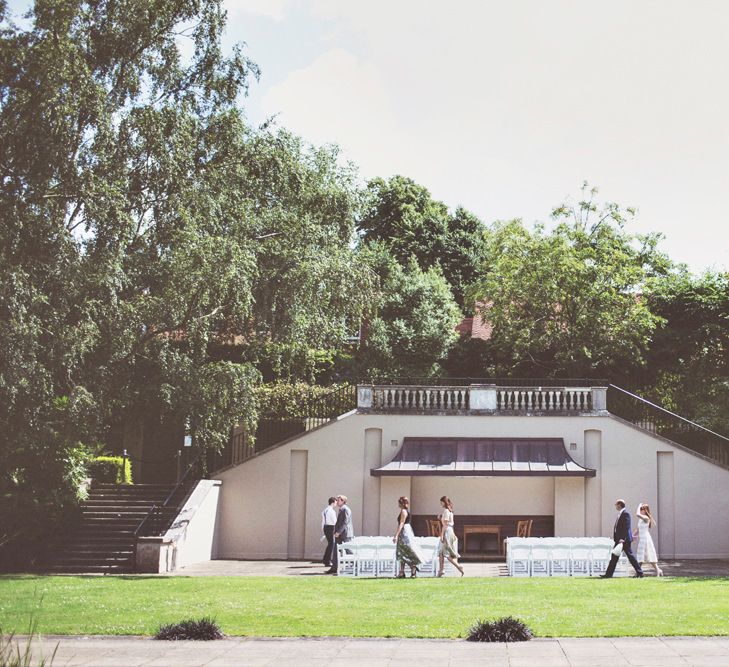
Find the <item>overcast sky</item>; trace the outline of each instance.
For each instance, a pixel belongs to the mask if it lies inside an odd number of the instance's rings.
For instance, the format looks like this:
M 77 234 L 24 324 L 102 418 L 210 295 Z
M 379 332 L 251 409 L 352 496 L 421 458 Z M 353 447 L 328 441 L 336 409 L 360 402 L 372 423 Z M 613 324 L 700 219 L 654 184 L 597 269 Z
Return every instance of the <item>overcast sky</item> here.
M 427 0 L 228 0 L 230 41 L 246 41 L 248 54 L 261 66 L 262 75 L 245 104 L 254 124 L 276 114 L 279 122 L 313 143 L 338 143 L 366 178 L 403 174 L 428 187 L 434 196 L 451 206 L 464 205 L 485 221 L 518 217 L 529 223 L 548 219 L 550 209 L 568 196 L 577 197 L 583 179 L 600 188 L 600 198 L 638 207 L 639 215 L 632 232 L 659 231 L 666 235 L 662 248 L 675 260 L 687 263 L 693 271 L 728 268 L 727 199 L 729 190 L 729 2 L 547 0 L 457 1 L 446 3 Z

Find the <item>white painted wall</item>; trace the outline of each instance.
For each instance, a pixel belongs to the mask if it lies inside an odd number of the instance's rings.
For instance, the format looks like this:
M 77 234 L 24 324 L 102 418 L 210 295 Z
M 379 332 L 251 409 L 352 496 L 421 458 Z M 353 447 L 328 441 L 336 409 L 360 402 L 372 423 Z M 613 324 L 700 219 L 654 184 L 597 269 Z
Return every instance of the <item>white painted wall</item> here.
M 620 496 L 633 512 L 639 502 L 649 502 L 660 524 L 658 509 L 658 452 L 673 452 L 675 497 L 674 501 L 675 549 L 677 557 L 729 557 L 729 531 L 717 528 L 716 521 L 696 520 L 701 509 L 729 507 L 729 471 L 610 416 L 443 416 L 351 414 L 325 427 L 309 433 L 217 475 L 223 482 L 220 505 L 220 529 L 216 552 L 219 558 L 287 558 L 287 547 L 291 449 L 307 451 L 305 558 L 319 558 L 323 552 L 319 515 L 330 495 L 349 495 L 356 534 L 375 528 L 374 517 L 379 516 L 379 534 L 393 534 L 399 495 L 409 495 L 417 514 L 437 513 L 441 494 L 453 497 L 458 514 L 555 514 L 555 532 L 564 535 L 601 534 L 611 536 L 615 515 L 613 503 Z M 523 478 L 471 478 L 383 477 L 378 481 L 368 478 L 379 445 L 382 465 L 393 459 L 404 437 L 558 437 L 577 445 L 570 453 L 576 461 L 599 469 L 596 479 Z M 379 483 L 379 499 L 373 491 Z
M 220 482 L 215 480 L 200 480 L 181 510 L 171 528 L 165 536 L 164 541 L 173 543 L 175 548 L 174 565 L 178 568 L 195 563 L 209 561 L 213 557 L 220 490 Z
M 554 515 L 554 491 L 555 479 L 550 477 L 413 477 L 411 502 L 413 513 L 435 515 L 442 511 L 439 500 L 444 494 L 453 501 L 455 515 L 519 515 Z M 394 516 L 397 512 L 396 504 L 390 513 Z

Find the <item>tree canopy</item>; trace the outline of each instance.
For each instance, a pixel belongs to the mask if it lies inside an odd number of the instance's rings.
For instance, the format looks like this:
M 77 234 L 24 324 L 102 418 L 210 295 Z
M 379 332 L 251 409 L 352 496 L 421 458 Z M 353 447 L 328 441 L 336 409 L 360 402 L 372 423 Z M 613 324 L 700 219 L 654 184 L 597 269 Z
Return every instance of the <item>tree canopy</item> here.
M 358 229 L 365 243 L 377 242 L 384 243 L 398 262 L 404 267 L 414 258 L 423 271 L 439 265 L 451 288 L 459 307 L 469 309 L 470 305 L 464 297 L 466 288 L 474 281 L 486 258 L 485 236 L 487 229 L 477 217 L 460 206 L 451 214 L 446 205 L 433 199 L 426 188 L 403 176 L 395 176 L 387 180 L 375 178 L 368 183 L 364 211 L 358 223 Z
M 339 166 L 334 149 L 310 149 L 290 133 L 249 127 L 239 103 L 257 69 L 237 46 L 226 55 L 220 45 L 226 17 L 220 0 L 130 0 L 124 3 L 48 0 L 35 3 L 22 27 L 11 23 L 0 6 L 3 65 L 0 83 L 0 357 L 0 497 L 16 503 L 26 490 L 44 512 L 61 507 L 52 490 L 64 489 L 70 499 L 83 466 L 69 466 L 69 461 L 88 456 L 119 422 L 140 420 L 147 414 L 168 414 L 192 424 L 198 446 L 220 448 L 236 422 L 256 419 L 254 388 L 260 377 L 256 362 L 265 342 L 284 342 L 294 350 L 337 343 L 348 320 L 357 319 L 375 279 L 358 261 L 353 247 L 354 213 L 359 197 L 351 169 Z M 230 359 L 209 352 L 233 333 L 246 353 Z
M 642 293 L 649 278 L 667 271 L 668 261 L 657 249 L 658 236 L 630 235 L 622 229 L 632 212 L 613 204 L 597 205 L 593 192 L 575 205 L 564 205 L 554 210 L 555 225 L 550 231 L 540 224 L 531 232 L 518 220 L 495 224 L 488 242 L 488 270 L 471 292 L 472 298 L 491 304 L 486 314 L 493 326 L 491 342 L 495 371 L 499 373 L 544 376 L 592 377 L 613 376 L 623 368 L 641 368 L 653 332 L 659 319 L 650 309 Z

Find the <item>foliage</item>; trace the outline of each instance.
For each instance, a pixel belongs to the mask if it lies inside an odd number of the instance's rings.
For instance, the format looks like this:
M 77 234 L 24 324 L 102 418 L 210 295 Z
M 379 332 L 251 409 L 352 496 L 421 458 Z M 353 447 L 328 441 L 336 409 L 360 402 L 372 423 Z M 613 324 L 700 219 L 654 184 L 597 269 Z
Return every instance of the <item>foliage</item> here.
M 493 353 L 493 348 L 489 341 L 467 335 L 460 338 L 449 350 L 446 358 L 442 363 L 446 377 L 459 378 L 486 378 L 495 376 Z
M 337 386 L 327 386 L 311 385 L 304 383 L 274 383 L 262 385 L 255 391 L 260 407 L 260 414 L 261 418 L 298 414 L 298 409 L 304 404 L 322 397 L 332 392 Z
M 2 626 L 0 626 L 0 667 L 51 667 L 55 659 L 60 643 L 56 643 L 52 653 L 49 657 L 43 656 L 41 638 L 38 632 L 38 620 L 36 616 L 31 616 L 30 624 L 26 631 L 26 636 L 22 645 L 15 632 L 12 632 L 8 635 L 4 634 Z M 34 640 L 38 640 L 39 649 L 33 649 Z
M 691 275 L 683 266 L 675 271 L 651 282 L 646 293 L 646 299 L 651 311 L 661 318 L 651 342 L 645 371 L 633 382 L 648 397 L 670 410 L 686 416 L 711 429 L 723 434 L 729 434 L 729 273 L 707 272 L 698 276 Z
M 0 49 L 5 56 L 0 83 L 0 271 L 0 509 L 6 514 L 20 494 L 46 496 L 41 505 L 60 492 L 66 472 L 37 471 L 37 460 L 63 463 L 79 442 L 106 442 L 125 425 L 152 419 L 191 424 L 198 446 L 221 449 L 234 423 L 256 421 L 253 389 L 260 376 L 256 368 L 259 346 L 274 342 L 284 347 L 280 375 L 309 372 L 285 369 L 299 351 L 339 346 L 349 320 L 357 321 L 375 278 L 357 261 L 352 247 L 355 211 L 359 203 L 352 168 L 339 166 L 334 148 L 312 149 L 287 132 L 248 128 L 238 103 L 258 69 L 236 46 L 225 56 L 221 44 L 226 15 L 220 0 L 131 0 L 125 4 L 51 1 L 35 4 L 22 26 L 15 26 L 0 11 Z M 231 358 L 209 354 L 229 341 L 243 351 Z M 59 415 L 58 400 L 67 402 L 65 412 Z
M 73 517 L 82 494 L 82 482 L 87 476 L 87 465 L 96 454 L 96 449 L 70 439 L 67 425 L 83 411 L 83 392 L 79 391 L 73 398 L 64 397 L 53 401 L 49 414 L 51 419 L 45 430 L 38 435 L 41 440 L 14 444 L 8 441 L 0 451 L 0 516 L 4 517 L 0 525 L 0 570 L 32 566 L 39 557 L 43 558 L 45 546 L 58 534 L 62 534 Z
M 198 620 L 190 619 L 177 623 L 161 626 L 155 636 L 155 639 L 162 640 L 212 640 L 223 639 L 225 636 L 214 619 L 208 617 L 204 617 Z
M 515 618 L 510 616 L 491 621 L 479 620 L 469 629 L 466 637 L 467 641 L 480 642 L 508 642 L 527 641 L 533 638 L 533 633 L 523 622 Z
M 406 266 L 402 266 L 390 256 L 386 248 L 373 243 L 365 252 L 380 279 L 380 294 L 366 323 L 364 339 L 359 358 L 363 374 L 418 377 L 437 374 L 440 368 L 438 363 L 445 355 L 456 338 L 455 327 L 461 319 L 461 314 L 453 298 L 449 285 L 437 267 L 423 271 L 413 259 Z
M 88 468 L 89 476 L 95 480 L 103 482 L 111 482 L 117 484 L 133 484 L 132 478 L 131 461 L 122 457 L 112 456 L 96 456 L 89 464 Z
M 486 257 L 485 227 L 477 217 L 460 206 L 451 214 L 445 204 L 432 199 L 429 191 L 408 178 L 401 176 L 395 176 L 387 180 L 376 178 L 369 182 L 365 209 L 358 226 L 363 243 L 383 243 L 402 266 L 408 266 L 413 258 L 423 271 L 439 266 L 452 291 L 458 305 L 462 308 L 469 308 L 464 296 L 466 288 L 473 282 Z
M 549 233 L 543 225 L 530 232 L 517 220 L 497 224 L 489 238 L 489 262 L 486 273 L 471 293 L 473 299 L 491 303 L 489 318 L 493 325 L 491 343 L 497 373 L 533 376 L 561 375 L 570 377 L 617 376 L 622 372 L 642 367 L 651 335 L 660 319 L 651 312 L 642 294 L 648 279 L 668 271 L 668 260 L 656 250 L 659 237 L 655 235 L 630 235 L 622 229 L 634 212 L 612 204 L 599 205 L 594 201 L 595 189 L 585 192 L 583 200 L 574 206 L 564 205 L 554 210 L 556 225 Z
M 513 616 L 521 619 L 540 637 L 700 636 L 729 634 L 729 617 L 726 613 L 729 577 L 645 577 L 638 587 L 632 578 L 615 578 L 596 595 L 596 581 L 590 578 L 417 578 L 413 586 L 401 587 L 392 579 L 359 580 L 310 576 L 254 577 L 227 576 L 215 577 L 22 577 L 0 577 L 0 624 L 8 630 L 24 631 L 23 622 L 34 590 L 44 591 L 41 631 L 48 634 L 154 635 L 161 624 L 178 622 L 181 608 L 190 617 L 214 616 L 226 635 L 283 636 L 428 637 L 442 639 L 463 637 L 466 620 L 482 617 L 486 600 L 491 618 Z

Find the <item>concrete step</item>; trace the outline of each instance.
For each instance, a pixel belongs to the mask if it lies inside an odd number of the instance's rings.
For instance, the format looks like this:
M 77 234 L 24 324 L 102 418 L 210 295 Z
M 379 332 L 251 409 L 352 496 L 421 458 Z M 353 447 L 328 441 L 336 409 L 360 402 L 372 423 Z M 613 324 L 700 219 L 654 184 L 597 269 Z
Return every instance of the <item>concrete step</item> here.
M 139 521 L 145 517 L 150 512 L 146 511 L 127 511 L 123 509 L 116 509 L 103 512 L 82 512 L 81 519 L 81 523 L 96 522 L 110 520 L 124 520 L 131 521 L 135 520 Z
M 163 501 L 159 503 L 150 502 L 149 500 L 141 499 L 127 499 L 119 500 L 104 498 L 99 499 L 91 499 L 84 501 L 82 505 L 86 508 L 93 507 L 114 507 L 121 503 L 127 507 L 150 507 L 154 504 L 159 504 Z

